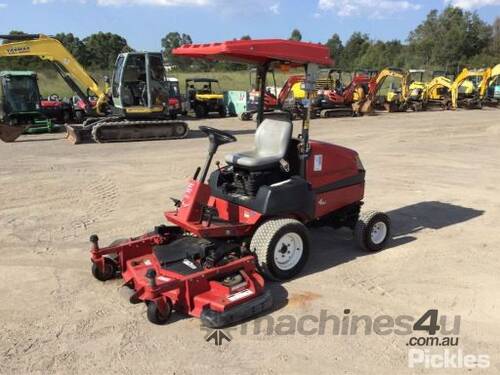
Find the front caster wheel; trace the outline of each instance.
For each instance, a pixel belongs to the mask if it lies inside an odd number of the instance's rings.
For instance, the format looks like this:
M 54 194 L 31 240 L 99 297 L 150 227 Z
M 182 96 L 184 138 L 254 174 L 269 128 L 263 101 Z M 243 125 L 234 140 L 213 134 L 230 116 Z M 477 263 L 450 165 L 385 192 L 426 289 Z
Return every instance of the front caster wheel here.
M 309 254 L 309 240 L 307 228 L 299 221 L 292 219 L 271 219 L 259 226 L 251 240 L 250 248 L 257 256 L 259 267 L 264 276 L 272 280 L 286 280 L 290 279 L 299 273 L 305 265 Z
M 111 279 L 115 277 L 117 271 L 117 267 L 116 263 L 112 259 L 105 257 L 104 260 L 104 268 L 103 272 L 94 262 L 92 265 L 92 275 L 98 280 L 103 282 Z
M 360 214 L 354 230 L 354 237 L 363 250 L 372 252 L 379 251 L 384 248 L 391 236 L 390 232 L 391 226 L 390 218 L 384 213 L 373 211 L 369 211 Z
M 146 301 L 147 307 L 147 317 L 150 322 L 157 325 L 163 325 L 167 323 L 170 317 L 172 310 L 172 306 L 171 301 L 167 299 L 165 303 L 165 307 L 163 311 L 160 310 L 155 302 L 151 301 Z

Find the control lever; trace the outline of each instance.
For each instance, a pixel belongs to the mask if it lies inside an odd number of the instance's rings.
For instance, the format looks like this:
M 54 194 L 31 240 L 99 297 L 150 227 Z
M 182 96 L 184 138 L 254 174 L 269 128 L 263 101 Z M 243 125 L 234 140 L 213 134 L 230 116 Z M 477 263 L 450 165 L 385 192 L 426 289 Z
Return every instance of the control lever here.
M 174 204 L 174 206 L 175 206 L 177 210 L 181 207 L 181 200 L 171 197 L 170 198 Z

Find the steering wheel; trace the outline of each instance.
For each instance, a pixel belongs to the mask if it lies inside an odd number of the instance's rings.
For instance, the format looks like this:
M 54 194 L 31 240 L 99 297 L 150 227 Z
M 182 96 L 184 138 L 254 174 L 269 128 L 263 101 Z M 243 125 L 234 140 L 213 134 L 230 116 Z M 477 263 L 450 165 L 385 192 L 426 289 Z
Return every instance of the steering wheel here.
M 214 142 L 217 146 L 228 143 L 235 142 L 237 141 L 236 137 L 229 133 L 221 130 L 210 127 L 204 126 L 199 126 L 199 130 L 206 134 L 209 138 L 211 142 Z

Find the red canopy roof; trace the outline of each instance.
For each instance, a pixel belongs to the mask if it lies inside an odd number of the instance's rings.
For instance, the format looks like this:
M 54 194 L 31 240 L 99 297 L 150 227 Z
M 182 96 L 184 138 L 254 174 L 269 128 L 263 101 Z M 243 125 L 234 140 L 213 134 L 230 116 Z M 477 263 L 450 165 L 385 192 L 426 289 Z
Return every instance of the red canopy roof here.
M 297 65 L 304 65 L 309 63 L 313 63 L 321 65 L 333 65 L 328 48 L 319 44 L 277 39 L 266 39 L 264 40 L 246 40 L 228 41 L 219 43 L 205 44 L 194 44 L 182 46 L 173 50 L 175 56 L 191 58 L 200 58 L 212 60 L 224 60 L 254 64 L 261 64 L 275 61 Z

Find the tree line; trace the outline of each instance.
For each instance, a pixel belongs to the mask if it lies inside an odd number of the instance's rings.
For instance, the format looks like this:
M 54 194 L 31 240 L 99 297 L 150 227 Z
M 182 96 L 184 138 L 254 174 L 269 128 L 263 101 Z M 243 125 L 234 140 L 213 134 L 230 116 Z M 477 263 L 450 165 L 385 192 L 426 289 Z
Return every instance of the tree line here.
M 345 70 L 366 69 L 381 69 L 386 66 L 409 68 L 444 69 L 454 73 L 465 66 L 481 67 L 494 65 L 500 63 L 500 17 L 496 18 L 493 24 L 489 24 L 480 18 L 476 12 L 469 12 L 457 7 L 449 6 L 441 12 L 434 10 L 430 11 L 425 20 L 410 33 L 405 41 L 397 40 L 386 41 L 374 40 L 364 33 L 354 32 L 344 44 L 338 34 L 334 33 L 325 43 L 329 48 L 337 67 Z M 81 39 L 71 33 L 60 33 L 53 36 L 63 43 L 83 66 L 91 70 L 111 70 L 119 53 L 133 50 L 122 36 L 111 33 L 100 32 Z M 239 64 L 185 59 L 173 56 L 172 50 L 182 45 L 194 43 L 190 35 L 177 32 L 170 32 L 161 40 L 162 50 L 167 64 L 178 70 L 209 71 L 242 70 L 247 68 Z M 0 69 L 26 69 L 37 70 L 45 67 L 46 63 L 34 58 L 14 59 L 0 59 Z M 294 28 L 289 39 L 301 41 L 302 37 L 300 30 Z M 252 39 L 248 34 L 238 39 L 245 40 Z M 20 31 L 11 31 L 11 34 L 24 34 Z

